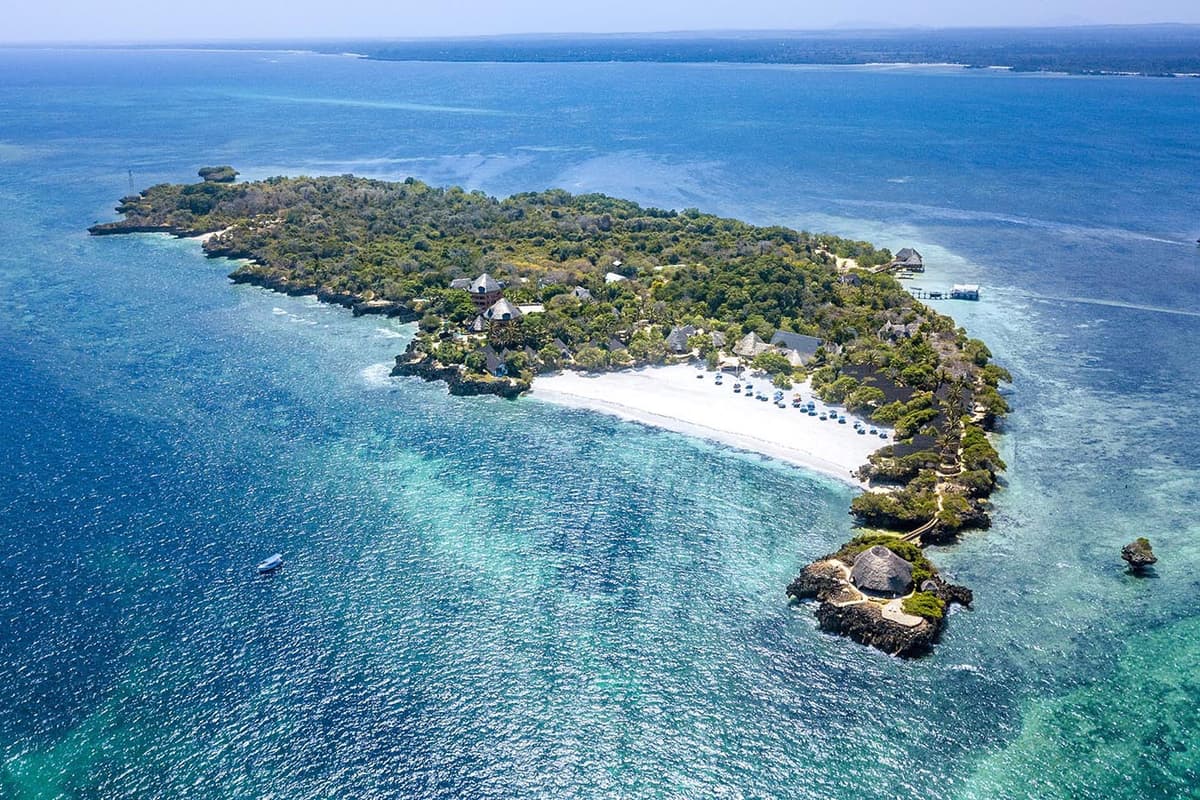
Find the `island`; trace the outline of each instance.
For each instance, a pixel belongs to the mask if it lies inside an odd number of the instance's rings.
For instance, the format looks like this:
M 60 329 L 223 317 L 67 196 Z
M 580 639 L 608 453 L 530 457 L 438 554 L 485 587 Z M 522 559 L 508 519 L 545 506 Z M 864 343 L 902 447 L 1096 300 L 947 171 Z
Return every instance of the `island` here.
M 120 199 L 121 220 L 91 226 L 93 236 L 153 231 L 200 239 L 207 256 L 240 259 L 231 280 L 344 305 L 356 314 L 385 314 L 417 323 L 417 331 L 392 372 L 447 383 L 452 394 L 518 397 L 551 372 L 598 374 L 696 365 L 695 377 L 728 378 L 734 391 L 782 410 L 839 426 L 844 438 L 875 436 L 884 442 L 862 448 L 866 463 L 844 478 L 862 486 L 849 511 L 861 531 L 837 551 L 813 561 L 785 591 L 793 602 L 813 600 L 821 627 L 902 657 L 927 653 L 942 632 L 948 603 L 970 604 L 971 591 L 945 581 L 921 550 L 927 544 L 951 542 L 963 529 L 989 526 L 990 497 L 1005 466 L 988 435 L 1009 409 L 999 387 L 1012 379 L 980 341 L 905 290 L 895 273 L 924 267 L 915 249 L 893 254 L 864 242 L 717 217 L 695 209 L 663 210 L 599 194 L 573 195 L 557 188 L 498 199 L 477 191 L 433 187 L 412 178 L 394 183 L 351 176 L 281 177 L 238 183 L 232 166 L 204 167 L 196 184 L 159 184 Z

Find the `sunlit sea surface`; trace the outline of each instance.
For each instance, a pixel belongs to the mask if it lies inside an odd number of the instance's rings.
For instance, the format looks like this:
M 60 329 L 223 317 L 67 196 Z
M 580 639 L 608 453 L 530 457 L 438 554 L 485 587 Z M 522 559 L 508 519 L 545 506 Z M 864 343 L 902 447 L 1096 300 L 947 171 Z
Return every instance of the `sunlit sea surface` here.
M 1144 798 L 1196 796 L 1200 770 L 1200 524 L 1196 522 L 1200 401 L 1200 81 L 1011 75 L 959 70 L 601 64 L 383 63 L 302 53 L 0 51 L 0 796 L 15 798 L 908 798 Z M 998 444 L 1010 467 L 992 527 L 932 555 L 978 598 L 973 610 L 955 613 L 934 656 L 905 663 L 816 630 L 809 610 L 788 608 L 782 590 L 800 567 L 849 536 L 849 487 L 752 455 L 544 402 L 449 398 L 440 386 L 386 377 L 411 330 L 399 324 L 228 283 L 229 263 L 203 259 L 197 243 L 150 235 L 93 239 L 84 232 L 133 187 L 191 179 L 200 165 L 233 163 L 244 175 L 349 173 L 457 184 L 500 194 L 558 186 L 920 248 L 931 268 L 917 285 L 982 284 L 983 301 L 943 305 L 1013 372 L 1013 413 Z M 1161 559 L 1153 578 L 1126 576 L 1119 547 L 1139 534 L 1150 536 Z M 288 558 L 280 574 L 261 580 L 252 565 L 275 550 Z

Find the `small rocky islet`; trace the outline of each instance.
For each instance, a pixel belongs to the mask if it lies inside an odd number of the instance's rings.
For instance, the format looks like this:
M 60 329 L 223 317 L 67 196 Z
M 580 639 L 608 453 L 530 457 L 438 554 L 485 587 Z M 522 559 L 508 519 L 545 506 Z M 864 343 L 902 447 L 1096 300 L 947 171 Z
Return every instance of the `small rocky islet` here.
M 942 632 L 949 604 L 970 605 L 971 591 L 943 580 L 920 548 L 952 541 L 963 529 L 989 526 L 989 499 L 1005 466 L 987 435 L 1009 409 L 998 385 L 1011 379 L 982 342 L 912 296 L 892 274 L 921 261 L 909 247 L 896 256 L 866 243 L 682 211 L 645 208 L 628 200 L 552 190 L 497 199 L 478 192 L 344 176 L 281 178 L 239 183 L 233 167 L 203 167 L 198 184 L 160 184 L 122 199 L 116 210 L 125 218 L 88 228 L 93 235 L 152 232 L 201 237 L 207 256 L 243 259 L 230 280 L 341 305 L 358 314 L 382 314 L 420 323 L 417 334 L 391 373 L 447 382 L 451 394 L 517 396 L 528 390 L 539 371 L 567 368 L 596 371 L 703 359 L 715 370 L 731 358 L 765 372 L 780 390 L 808 377 L 817 396 L 894 430 L 894 442 L 873 453 L 857 474 L 866 487 L 849 509 L 863 533 L 808 565 L 785 591 L 792 601 L 814 601 L 820 627 L 900 657 L 928 653 Z M 1139 550 L 1126 561 L 1145 561 Z
M 1144 574 L 1147 569 L 1159 561 L 1154 553 L 1149 539 L 1145 537 L 1141 537 L 1123 547 L 1121 553 L 1121 557 L 1128 565 L 1129 571 L 1134 574 Z

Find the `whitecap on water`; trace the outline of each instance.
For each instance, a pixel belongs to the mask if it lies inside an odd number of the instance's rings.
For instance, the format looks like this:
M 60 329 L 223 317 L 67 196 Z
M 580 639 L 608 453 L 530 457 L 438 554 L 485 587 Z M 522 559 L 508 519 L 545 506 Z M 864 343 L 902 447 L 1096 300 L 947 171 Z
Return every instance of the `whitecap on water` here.
M 360 370 L 359 375 L 365 384 L 372 387 L 382 387 L 389 386 L 393 383 L 390 374 L 392 368 L 392 364 L 388 362 L 373 364 Z
M 376 328 L 377 333 L 384 338 L 404 338 L 405 333 L 393 329 L 380 327 L 381 328 Z
M 289 313 L 285 309 L 277 307 L 272 307 L 272 313 L 277 316 L 282 315 L 286 315 Z

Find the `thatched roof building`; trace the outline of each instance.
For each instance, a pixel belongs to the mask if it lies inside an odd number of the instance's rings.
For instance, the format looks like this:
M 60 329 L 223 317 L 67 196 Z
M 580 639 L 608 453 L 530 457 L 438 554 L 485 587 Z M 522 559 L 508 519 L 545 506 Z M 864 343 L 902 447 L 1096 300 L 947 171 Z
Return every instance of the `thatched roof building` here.
M 469 291 L 473 294 L 487 294 L 501 291 L 501 285 L 491 276 L 485 272 L 480 275 L 470 284 Z
M 912 565 L 884 545 L 876 545 L 857 555 L 851 573 L 851 582 L 862 591 L 893 597 L 907 594 L 912 587 Z
M 505 298 L 500 298 L 484 312 L 484 316 L 487 320 L 495 322 L 508 321 L 519 319 L 523 316 L 522 311 Z
M 801 366 L 813 358 L 823 341 L 816 337 L 779 330 L 777 330 L 771 340 L 770 344 L 782 350 L 783 354 L 788 357 L 793 366 Z
M 891 265 L 905 270 L 924 272 L 923 258 L 919 252 L 912 248 L 907 247 L 900 250 L 896 255 Z
M 743 357 L 752 358 L 770 349 L 770 345 L 763 341 L 755 332 L 751 332 L 738 341 L 733 348 L 734 353 Z
M 469 287 L 469 292 L 474 303 L 480 311 L 489 307 L 498 301 L 502 296 L 502 286 L 491 276 L 485 272 L 472 281 Z
M 665 341 L 667 349 L 675 353 L 684 353 L 690 351 L 690 347 L 688 343 L 689 338 L 695 334 L 697 330 L 694 326 L 690 325 L 674 327 L 667 336 Z

